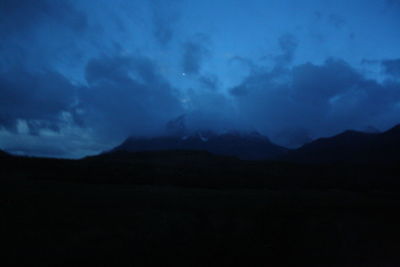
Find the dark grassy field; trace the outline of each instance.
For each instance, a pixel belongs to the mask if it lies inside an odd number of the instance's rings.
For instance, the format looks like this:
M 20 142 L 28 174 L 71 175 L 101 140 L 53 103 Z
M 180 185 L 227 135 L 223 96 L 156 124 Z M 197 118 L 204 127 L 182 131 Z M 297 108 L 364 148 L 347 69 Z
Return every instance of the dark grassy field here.
M 269 266 L 400 266 L 400 201 L 397 165 L 387 166 L 304 165 L 267 162 L 244 162 L 232 158 L 218 157 L 203 153 L 175 152 L 169 154 L 159 153 L 132 154 L 73 161 L 43 159 L 9 158 L 1 160 L 0 203 L 0 229 L 3 266 Z

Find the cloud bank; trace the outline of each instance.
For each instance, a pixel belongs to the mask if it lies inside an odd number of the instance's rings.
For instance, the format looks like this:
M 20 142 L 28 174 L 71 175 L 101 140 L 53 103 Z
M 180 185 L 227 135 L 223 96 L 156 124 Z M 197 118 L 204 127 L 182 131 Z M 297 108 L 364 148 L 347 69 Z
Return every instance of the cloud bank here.
M 258 131 L 284 146 L 297 147 L 315 138 L 332 135 L 348 129 L 363 130 L 373 128 L 384 130 L 400 122 L 400 50 L 395 44 L 400 41 L 395 29 L 399 22 L 394 14 L 398 1 L 372 0 L 360 8 L 360 1 L 326 1 L 322 6 L 320 1 L 306 0 L 301 5 L 296 1 L 253 1 L 241 3 L 179 0 L 169 1 L 105 1 L 67 1 L 31 0 L 15 1 L 5 0 L 0 2 L 0 141 L 0 148 L 14 153 L 58 157 L 79 157 L 109 149 L 129 136 L 153 136 L 165 134 L 166 123 L 185 114 L 188 130 L 238 131 Z

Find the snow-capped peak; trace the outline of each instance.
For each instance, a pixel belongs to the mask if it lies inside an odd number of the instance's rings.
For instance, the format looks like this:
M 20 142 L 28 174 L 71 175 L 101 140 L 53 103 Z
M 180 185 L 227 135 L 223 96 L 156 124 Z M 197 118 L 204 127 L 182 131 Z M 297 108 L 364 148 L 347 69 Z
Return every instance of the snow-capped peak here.
M 198 135 L 201 140 L 201 141 L 206 142 L 209 140 L 209 139 L 203 136 L 201 132 L 198 132 Z

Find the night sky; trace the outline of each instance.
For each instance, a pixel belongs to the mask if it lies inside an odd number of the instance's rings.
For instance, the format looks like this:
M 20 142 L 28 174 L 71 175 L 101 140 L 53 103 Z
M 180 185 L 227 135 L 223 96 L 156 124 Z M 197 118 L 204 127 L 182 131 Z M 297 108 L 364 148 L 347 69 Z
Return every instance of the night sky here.
M 164 134 L 165 123 L 185 113 L 189 130 L 238 131 L 257 131 L 269 137 L 273 142 L 289 147 L 297 147 L 315 138 L 335 135 L 345 130 L 382 131 L 400 123 L 400 1 L 394 0 L 133 0 L 0 0 L 0 148 L 16 154 L 74 158 L 97 153 L 112 148 L 129 136 L 155 136 Z

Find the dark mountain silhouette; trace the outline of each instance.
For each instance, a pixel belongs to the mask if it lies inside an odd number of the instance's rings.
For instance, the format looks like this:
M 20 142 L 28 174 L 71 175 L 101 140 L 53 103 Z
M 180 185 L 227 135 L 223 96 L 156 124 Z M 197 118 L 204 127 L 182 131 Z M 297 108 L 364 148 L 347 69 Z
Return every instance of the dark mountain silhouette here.
M 180 116 L 175 119 L 171 120 L 166 124 L 165 128 L 168 135 L 177 136 L 183 136 L 185 135 L 187 131 L 186 124 L 186 116 L 185 114 Z
M 364 128 L 360 131 L 367 133 L 380 133 L 382 132 L 378 129 L 372 126 L 368 126 Z
M 7 157 L 11 156 L 7 153 L 1 150 L 0 151 L 0 158 Z
M 293 150 L 283 157 L 284 160 L 307 163 L 331 163 L 335 162 L 354 163 L 368 163 L 372 162 L 377 163 L 391 163 L 400 161 L 400 125 L 399 125 L 383 133 L 369 133 L 354 131 L 348 131 L 330 138 L 322 138 L 305 145 L 299 149 Z
M 126 151 L 130 152 L 151 151 L 181 150 L 190 151 L 206 151 L 218 155 L 233 156 L 247 160 L 276 160 L 291 161 L 301 163 L 336 163 L 340 162 L 347 163 L 391 163 L 400 161 L 400 125 L 399 125 L 383 133 L 371 128 L 363 132 L 350 130 L 329 138 L 324 138 L 318 139 L 307 144 L 298 149 L 291 150 L 272 143 L 267 137 L 263 136 L 256 132 L 250 133 L 231 132 L 223 134 L 219 134 L 209 131 L 201 131 L 189 133 L 186 127 L 186 116 L 183 115 L 167 123 L 165 136 L 152 138 L 137 138 L 133 137 L 129 138 L 119 146 L 111 151 Z
M 212 132 L 198 132 L 192 135 L 174 136 L 168 136 L 152 138 L 129 138 L 119 146 L 112 151 L 127 151 L 131 152 L 146 151 L 179 150 L 207 151 L 214 154 L 229 156 L 235 156 L 241 159 L 251 160 L 272 159 L 281 155 L 287 151 L 287 149 L 271 143 L 268 138 L 257 133 L 245 134 L 232 132 L 223 134 L 216 134 Z
M 284 154 L 287 150 L 286 148 L 273 144 L 267 137 L 263 136 L 256 132 L 249 133 L 245 133 L 233 131 L 222 134 L 218 134 L 211 131 L 191 131 L 186 127 L 187 115 L 185 114 L 169 121 L 165 126 L 166 136 L 147 138 L 130 137 L 120 145 L 110 152 L 119 151 L 135 152 L 148 151 L 175 151 L 179 150 L 184 151 L 206 151 L 213 154 L 227 156 L 233 156 L 241 159 L 250 160 L 257 160 L 272 159 Z
M 51 266 L 69 266 L 78 260 L 90 265 L 165 266 L 189 266 L 196 260 L 198 266 L 258 266 L 260 262 L 279 262 L 278 266 L 320 266 L 329 258 L 340 266 L 377 266 L 382 262 L 393 262 L 393 266 L 399 266 L 398 242 L 400 234 L 397 212 L 400 206 L 400 164 L 301 164 L 290 162 L 240 160 L 236 157 L 216 155 L 206 151 L 178 150 L 132 152 L 117 150 L 112 152 L 78 160 L 9 156 L 0 159 L 0 209 L 2 216 L 0 231 L 3 243 L 8 244 L 1 260 L 19 266 L 40 265 Z M 396 154 L 399 143 L 400 126 L 382 134 L 371 134 L 349 131 L 335 137 L 316 141 L 287 155 L 297 154 L 304 159 L 336 159 L 348 153 L 348 159 L 376 154 L 390 158 Z M 205 132 L 190 136 L 170 136 L 144 140 L 144 144 L 137 138 L 128 139 L 122 147 L 132 146 L 136 149 L 197 145 L 203 148 L 214 142 L 217 148 L 228 149 L 229 153 L 236 146 L 257 150 L 258 146 L 270 147 L 270 143 L 264 136 L 232 134 L 220 135 Z M 199 253 L 204 254 L 213 254 L 197 261 Z M 60 251 L 71 252 L 64 255 Z M 139 252 L 132 256 L 132 251 Z

